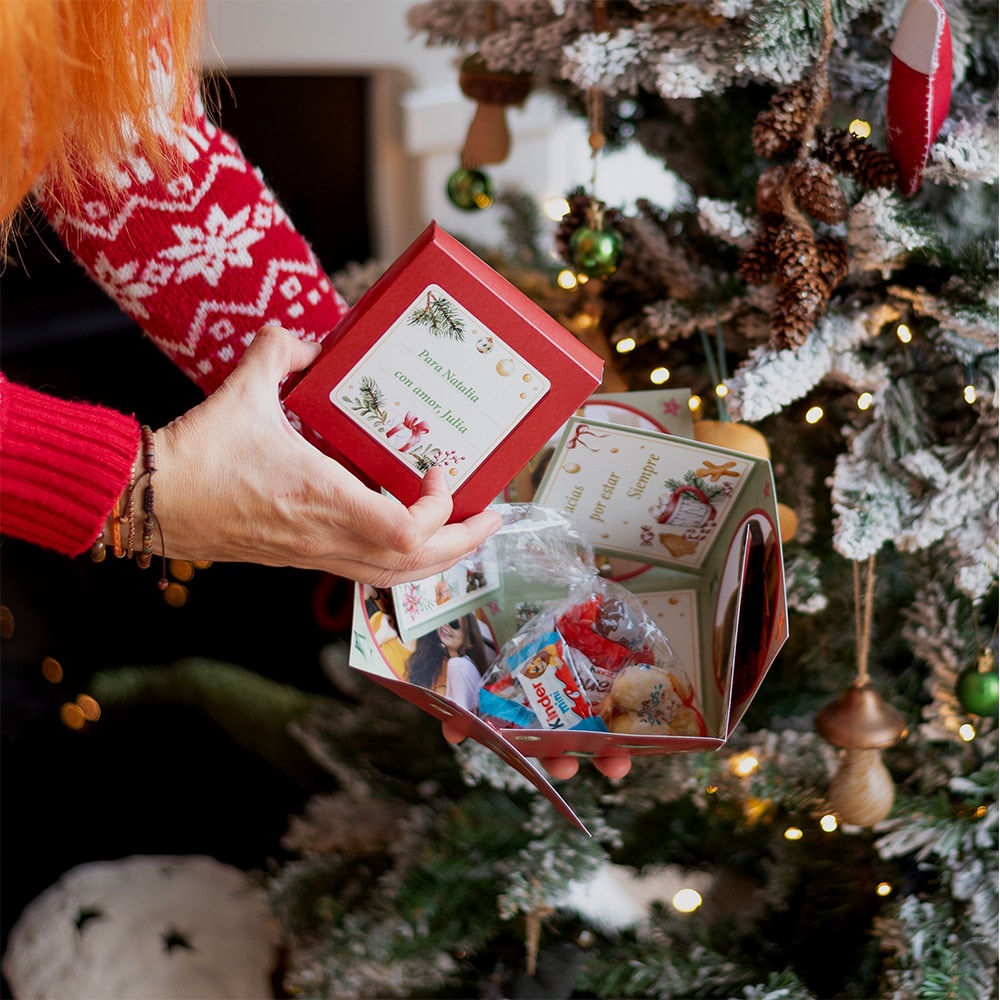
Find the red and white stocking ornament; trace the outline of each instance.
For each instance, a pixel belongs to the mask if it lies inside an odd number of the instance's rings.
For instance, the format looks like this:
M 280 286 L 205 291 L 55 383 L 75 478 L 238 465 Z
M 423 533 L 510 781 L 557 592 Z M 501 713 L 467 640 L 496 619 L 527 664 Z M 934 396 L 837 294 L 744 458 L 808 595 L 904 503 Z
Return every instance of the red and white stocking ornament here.
M 910 197 L 919 189 L 930 149 L 947 115 L 950 104 L 953 69 L 951 32 L 946 10 L 941 0 L 908 0 L 901 17 L 891 49 L 892 57 L 887 103 L 887 149 L 898 170 L 898 187 L 902 194 Z

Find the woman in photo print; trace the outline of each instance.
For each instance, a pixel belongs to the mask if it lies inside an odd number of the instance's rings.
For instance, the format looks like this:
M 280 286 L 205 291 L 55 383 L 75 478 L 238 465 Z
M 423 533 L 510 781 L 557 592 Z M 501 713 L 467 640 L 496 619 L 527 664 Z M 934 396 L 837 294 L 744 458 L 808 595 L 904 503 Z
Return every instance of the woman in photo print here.
M 474 614 L 465 614 L 416 639 L 416 647 L 407 664 L 408 680 L 412 683 L 436 691 L 471 711 L 476 710 L 481 679 L 490 664 L 478 619 Z

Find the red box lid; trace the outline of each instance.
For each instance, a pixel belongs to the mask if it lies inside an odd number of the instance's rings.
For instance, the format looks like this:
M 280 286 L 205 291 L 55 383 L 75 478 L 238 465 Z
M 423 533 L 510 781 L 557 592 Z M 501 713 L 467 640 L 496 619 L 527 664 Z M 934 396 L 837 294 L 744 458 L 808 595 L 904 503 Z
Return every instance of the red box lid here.
M 285 404 L 361 472 L 408 506 L 418 498 L 423 473 L 435 463 L 447 469 L 454 505 L 451 521 L 462 520 L 488 506 L 601 382 L 603 362 L 539 306 L 439 226 L 432 222 L 360 299 L 323 341 L 322 355 L 303 373 L 288 382 L 284 391 Z

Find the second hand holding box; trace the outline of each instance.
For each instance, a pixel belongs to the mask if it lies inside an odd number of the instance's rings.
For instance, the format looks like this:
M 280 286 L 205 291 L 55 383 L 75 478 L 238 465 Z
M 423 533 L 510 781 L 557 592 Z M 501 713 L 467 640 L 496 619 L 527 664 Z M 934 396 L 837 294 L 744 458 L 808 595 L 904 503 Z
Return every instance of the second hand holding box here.
M 285 403 L 354 467 L 407 506 L 419 497 L 423 475 L 435 465 L 445 468 L 454 506 L 451 521 L 463 520 L 488 506 L 543 444 L 600 384 L 604 363 L 528 297 L 433 222 L 362 297 L 323 341 L 323 352 L 304 374 L 289 381 L 284 394 Z

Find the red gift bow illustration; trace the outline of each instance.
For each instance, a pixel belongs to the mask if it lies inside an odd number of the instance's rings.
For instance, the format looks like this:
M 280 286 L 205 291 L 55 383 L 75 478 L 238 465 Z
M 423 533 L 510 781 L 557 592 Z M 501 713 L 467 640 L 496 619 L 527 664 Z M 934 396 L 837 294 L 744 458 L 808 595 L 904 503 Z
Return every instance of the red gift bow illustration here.
M 600 438 L 606 438 L 608 434 L 601 434 L 595 431 L 589 426 L 585 424 L 579 424 L 575 429 L 572 438 L 566 445 L 567 451 L 581 445 L 594 452 L 599 451 L 599 449 L 593 448 L 582 440 L 585 435 L 589 435 Z
M 390 439 L 404 428 L 410 431 L 410 437 L 404 444 L 398 447 L 398 451 L 405 452 L 414 446 L 422 435 L 429 433 L 430 427 L 415 415 L 408 411 L 401 423 L 397 424 L 387 432 L 387 439 Z

